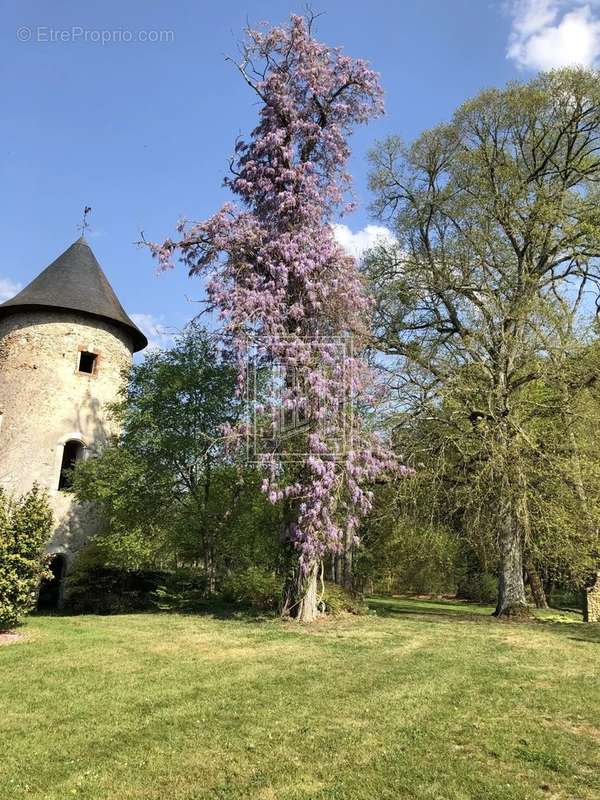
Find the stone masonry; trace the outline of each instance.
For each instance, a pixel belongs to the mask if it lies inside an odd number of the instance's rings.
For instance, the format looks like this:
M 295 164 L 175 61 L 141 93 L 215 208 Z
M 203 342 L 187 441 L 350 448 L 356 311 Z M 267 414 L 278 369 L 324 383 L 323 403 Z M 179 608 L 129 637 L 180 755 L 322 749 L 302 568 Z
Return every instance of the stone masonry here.
M 594 583 L 586 589 L 584 615 L 584 619 L 586 622 L 595 623 L 600 622 L 600 570 L 596 575 Z
M 75 440 L 84 446 L 84 456 L 103 444 L 114 431 L 106 412 L 107 405 L 115 400 L 126 370 L 131 364 L 133 343 L 123 327 L 106 320 L 67 310 L 22 310 L 0 319 L 0 485 L 10 493 L 20 494 L 30 489 L 35 482 L 49 491 L 57 528 L 47 551 L 70 556 L 81 544 L 93 525 L 93 514 L 74 503 L 72 494 L 57 489 L 65 442 Z M 97 367 L 92 375 L 78 371 L 79 355 L 81 350 L 97 354 Z

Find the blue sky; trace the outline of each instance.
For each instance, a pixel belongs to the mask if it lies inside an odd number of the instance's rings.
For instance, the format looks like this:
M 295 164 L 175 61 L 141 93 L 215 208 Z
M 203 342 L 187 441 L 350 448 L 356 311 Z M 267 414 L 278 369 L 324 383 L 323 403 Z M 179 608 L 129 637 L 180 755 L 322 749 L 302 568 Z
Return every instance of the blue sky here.
M 221 185 L 236 134 L 250 130 L 257 115 L 253 97 L 224 56 L 234 53 L 246 20 L 281 23 L 305 2 L 162 0 L 106 0 L 97 4 L 60 0 L 1 0 L 0 67 L 4 97 L 0 109 L 2 140 L 0 155 L 2 254 L 0 265 L 0 299 L 25 284 L 79 236 L 77 228 L 85 204 L 93 206 L 89 242 L 127 310 L 145 325 L 179 329 L 198 310 L 193 301 L 201 296 L 201 282 L 187 278 L 183 268 L 158 276 L 147 252 L 134 245 L 142 230 L 150 239 L 164 239 L 180 216 L 198 220 L 215 211 L 226 195 Z M 368 60 L 380 72 L 386 93 L 387 116 L 355 134 L 351 166 L 359 209 L 344 220 L 344 242 L 358 250 L 370 238 L 366 154 L 372 143 L 392 132 L 408 139 L 448 117 L 459 103 L 483 88 L 567 62 L 595 63 L 600 53 L 600 10 L 596 1 L 552 0 L 411 0 L 356 2 L 321 0 L 312 6 L 323 13 L 317 24 L 318 38 Z

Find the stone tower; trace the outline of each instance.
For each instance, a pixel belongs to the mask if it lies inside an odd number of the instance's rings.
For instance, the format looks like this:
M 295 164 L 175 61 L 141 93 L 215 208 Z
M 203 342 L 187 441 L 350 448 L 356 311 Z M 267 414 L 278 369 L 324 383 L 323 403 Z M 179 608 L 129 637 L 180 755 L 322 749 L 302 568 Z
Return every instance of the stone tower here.
M 114 400 L 122 383 L 124 370 L 131 365 L 132 354 L 148 345 L 146 338 L 126 314 L 90 248 L 82 236 L 15 297 L 0 305 L 0 485 L 10 493 L 22 494 L 36 483 L 48 490 L 57 524 L 47 552 L 55 554 L 61 576 L 73 554 L 93 529 L 93 514 L 77 504 L 68 489 L 70 468 L 77 459 L 85 457 L 104 442 L 112 432 L 106 413 L 106 405 Z

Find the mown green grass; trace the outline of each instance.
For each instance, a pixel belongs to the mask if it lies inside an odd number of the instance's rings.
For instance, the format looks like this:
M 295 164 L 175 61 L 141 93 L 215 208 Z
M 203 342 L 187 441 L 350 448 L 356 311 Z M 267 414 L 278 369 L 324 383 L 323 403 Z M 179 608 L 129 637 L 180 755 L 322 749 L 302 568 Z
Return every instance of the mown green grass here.
M 148 615 L 31 618 L 24 628 L 26 640 L 0 647 L 0 798 L 10 800 L 62 800 L 73 797 L 108 800 L 172 800 L 252 798 L 263 800 L 396 800 L 415 798 L 493 800 L 600 797 L 600 627 L 578 624 L 576 615 L 525 624 L 504 624 L 489 618 L 487 608 L 461 604 L 378 598 L 372 604 L 377 613 L 366 617 L 329 620 L 307 628 L 272 620 L 202 616 Z

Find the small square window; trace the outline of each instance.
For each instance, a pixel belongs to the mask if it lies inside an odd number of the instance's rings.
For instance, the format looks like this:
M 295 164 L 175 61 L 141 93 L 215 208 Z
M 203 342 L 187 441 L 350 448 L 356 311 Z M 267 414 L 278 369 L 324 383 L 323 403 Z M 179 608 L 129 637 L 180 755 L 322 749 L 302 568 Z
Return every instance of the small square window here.
M 79 357 L 78 371 L 82 373 L 93 374 L 95 373 L 97 366 L 97 354 L 86 351 L 81 351 Z

